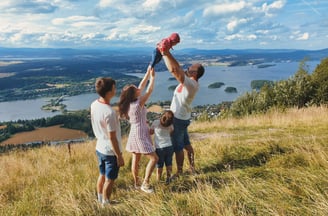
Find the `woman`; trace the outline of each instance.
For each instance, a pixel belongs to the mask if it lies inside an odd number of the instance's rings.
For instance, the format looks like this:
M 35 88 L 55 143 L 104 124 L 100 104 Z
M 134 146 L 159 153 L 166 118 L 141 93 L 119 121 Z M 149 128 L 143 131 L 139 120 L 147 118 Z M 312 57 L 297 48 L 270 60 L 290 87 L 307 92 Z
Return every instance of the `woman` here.
M 127 151 L 132 153 L 132 164 L 131 169 L 134 180 L 134 184 L 135 188 L 141 188 L 144 192 L 152 194 L 153 190 L 150 186 L 149 182 L 151 175 L 158 160 L 158 156 L 156 155 L 155 150 L 152 144 L 146 117 L 147 111 L 145 105 L 146 102 L 149 98 L 153 90 L 154 86 L 155 73 L 154 68 L 152 68 L 147 70 L 147 71 L 143 78 L 139 84 L 138 88 L 134 85 L 128 85 L 124 87 L 121 93 L 120 100 L 118 104 L 119 108 L 120 117 L 123 118 L 128 119 L 131 125 L 130 131 L 126 147 Z M 146 169 L 145 176 L 141 187 L 138 176 L 139 164 L 141 155 L 146 155 L 149 159 Z M 147 84 L 148 79 L 149 81 L 148 86 L 144 94 L 142 94 Z

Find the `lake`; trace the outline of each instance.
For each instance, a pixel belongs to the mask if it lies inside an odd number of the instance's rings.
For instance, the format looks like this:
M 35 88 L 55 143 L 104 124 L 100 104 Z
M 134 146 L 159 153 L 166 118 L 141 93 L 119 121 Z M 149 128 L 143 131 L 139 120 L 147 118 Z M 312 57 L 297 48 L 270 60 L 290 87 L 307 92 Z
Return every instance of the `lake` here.
M 275 66 L 259 68 L 255 65 L 229 67 L 223 66 L 209 66 L 205 68 L 205 74 L 200 80 L 200 89 L 194 101 L 193 105 L 217 104 L 226 101 L 233 101 L 239 96 L 251 90 L 250 84 L 252 80 L 269 80 L 276 81 L 289 78 L 291 76 L 298 70 L 299 62 L 283 62 L 281 63 L 268 63 L 271 64 L 275 64 Z M 0 122 L 21 120 L 26 119 L 26 120 L 50 117 L 60 114 L 60 112 L 51 112 L 41 110 L 41 107 L 46 104 L 50 98 L 41 98 L 41 99 L 14 101 L 0 103 Z M 151 102 L 166 101 L 170 101 L 172 96 L 173 92 L 167 89 L 169 86 L 178 84 L 175 80 L 170 81 L 171 74 L 168 71 L 156 73 L 155 86 L 154 91 L 150 99 Z M 67 106 L 67 110 L 72 111 L 90 108 L 89 107 L 92 101 L 98 98 L 97 94 L 93 93 L 69 97 L 66 97 L 64 102 Z M 208 85 L 215 82 L 222 82 L 226 84 L 219 89 L 209 89 Z M 306 62 L 311 73 L 320 62 L 318 61 Z M 227 93 L 223 90 L 229 86 L 237 88 L 238 93 Z M 112 102 L 118 102 L 118 97 L 114 97 Z M 133 74 L 140 77 L 144 74 Z

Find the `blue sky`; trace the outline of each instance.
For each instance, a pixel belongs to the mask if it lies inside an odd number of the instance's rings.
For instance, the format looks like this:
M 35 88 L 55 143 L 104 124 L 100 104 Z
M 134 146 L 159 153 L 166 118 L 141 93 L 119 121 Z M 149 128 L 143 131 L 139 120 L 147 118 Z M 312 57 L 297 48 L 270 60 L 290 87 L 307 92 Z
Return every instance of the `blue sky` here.
M 211 49 L 247 49 L 251 48 L 270 49 L 308 49 L 312 50 L 328 48 L 328 0 L 247 0 L 241 1 L 231 0 L 98 0 L 0 0 L 0 15 L 1 19 L 0 32 L 0 47 L 16 47 L 87 48 L 136 47 L 154 47 L 158 41 L 174 32 L 179 32 L 182 41 L 177 45 L 176 49 L 188 48 Z

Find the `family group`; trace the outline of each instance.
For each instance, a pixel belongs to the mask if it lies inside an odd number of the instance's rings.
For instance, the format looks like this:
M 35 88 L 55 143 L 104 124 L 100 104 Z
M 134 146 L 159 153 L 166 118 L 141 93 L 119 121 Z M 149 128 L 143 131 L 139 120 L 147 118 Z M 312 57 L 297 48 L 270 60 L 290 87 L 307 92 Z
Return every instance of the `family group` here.
M 168 37 L 163 39 L 159 42 L 154 50 L 151 61 L 144 76 L 141 80 L 138 86 L 132 85 L 127 85 L 122 89 L 118 105 L 118 113 L 111 105 L 111 100 L 116 94 L 116 81 L 108 77 L 97 78 L 95 85 L 95 89 L 99 96 L 91 105 L 91 122 L 94 134 L 96 138 L 96 152 L 100 174 L 97 181 L 97 187 L 98 201 L 104 205 L 111 204 L 110 199 L 115 180 L 117 179 L 120 167 L 124 166 L 124 161 L 122 153 L 120 118 L 128 120 L 130 124 L 130 130 L 126 145 L 126 151 L 132 153 L 132 161 L 131 170 L 134 182 L 134 188 L 139 189 L 147 193 L 153 193 L 153 189 L 150 184 L 150 179 L 155 166 L 157 167 L 157 180 L 161 180 L 164 164 L 166 168 L 166 183 L 168 183 L 175 177 L 177 177 L 183 173 L 184 154 L 184 150 L 186 150 L 191 172 L 195 172 L 194 151 L 190 141 L 187 129 L 190 123 L 191 113 L 191 104 L 199 88 L 198 80 L 204 75 L 204 67 L 200 64 L 193 64 L 185 71 L 180 65 L 170 52 L 171 48 L 180 42 L 180 37 L 178 33 L 173 33 Z M 147 110 L 145 106 L 153 91 L 155 83 L 155 65 L 159 63 L 163 59 L 168 70 L 176 79 L 179 83 L 174 92 L 169 111 L 165 110 L 158 119 L 149 126 L 146 118 Z M 144 178 L 140 180 L 139 173 L 139 163 L 142 155 L 150 159 L 147 165 Z M 177 170 L 176 174 L 172 175 L 172 158 L 174 153 L 175 155 Z M 154 146 L 151 136 L 154 133 Z

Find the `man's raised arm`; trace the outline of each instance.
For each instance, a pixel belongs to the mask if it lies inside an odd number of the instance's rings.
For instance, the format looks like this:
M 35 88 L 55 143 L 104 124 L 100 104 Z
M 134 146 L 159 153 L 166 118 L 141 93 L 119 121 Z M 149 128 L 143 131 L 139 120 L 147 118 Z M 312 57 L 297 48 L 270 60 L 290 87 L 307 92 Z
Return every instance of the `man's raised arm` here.
M 176 60 L 172 55 L 170 52 L 168 52 L 163 55 L 163 58 L 167 68 L 177 80 L 179 82 L 183 84 L 184 82 L 185 74 L 183 70 L 179 64 Z

